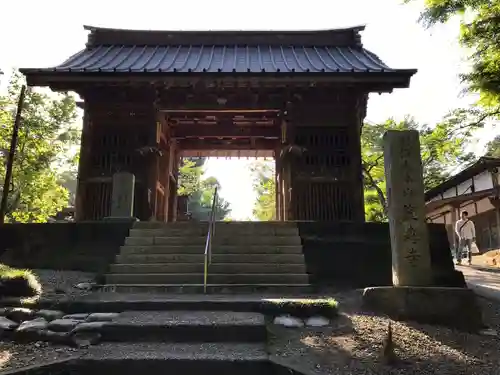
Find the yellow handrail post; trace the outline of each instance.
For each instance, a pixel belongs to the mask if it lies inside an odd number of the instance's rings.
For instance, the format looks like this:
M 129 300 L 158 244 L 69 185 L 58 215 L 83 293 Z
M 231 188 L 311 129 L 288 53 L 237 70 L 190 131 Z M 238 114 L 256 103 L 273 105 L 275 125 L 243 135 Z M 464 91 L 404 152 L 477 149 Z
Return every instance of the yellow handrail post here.
M 218 189 L 215 187 L 213 199 L 211 209 L 209 216 L 208 230 L 206 242 L 205 246 L 204 259 L 204 293 L 207 294 L 208 271 L 208 267 L 211 262 L 211 252 L 212 238 L 214 234 L 215 230 L 215 212 L 217 201 Z

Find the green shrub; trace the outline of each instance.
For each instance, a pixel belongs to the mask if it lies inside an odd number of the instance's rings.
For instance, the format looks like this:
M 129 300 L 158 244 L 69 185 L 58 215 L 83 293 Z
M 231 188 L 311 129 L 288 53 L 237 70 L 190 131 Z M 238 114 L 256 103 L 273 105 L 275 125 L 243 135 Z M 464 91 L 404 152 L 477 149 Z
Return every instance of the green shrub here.
M 8 297 L 31 298 L 36 298 L 40 296 L 42 292 L 42 287 L 36 275 L 30 270 L 12 268 L 3 264 L 0 264 L 0 298 Z
M 306 318 L 319 315 L 328 318 L 332 318 L 338 315 L 338 302 L 332 298 L 327 299 L 269 299 L 264 302 L 263 310 L 267 314 L 276 316 L 277 315 L 284 315 L 288 314 L 300 318 Z

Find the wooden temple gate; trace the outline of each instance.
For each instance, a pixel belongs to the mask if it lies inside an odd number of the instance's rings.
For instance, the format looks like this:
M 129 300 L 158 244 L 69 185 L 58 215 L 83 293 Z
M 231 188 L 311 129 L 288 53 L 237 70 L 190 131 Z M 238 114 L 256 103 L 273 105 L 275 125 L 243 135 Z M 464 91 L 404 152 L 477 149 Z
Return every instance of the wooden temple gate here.
M 110 215 L 112 174 L 122 171 L 132 172 L 136 177 L 135 216 L 142 220 L 176 221 L 178 169 L 182 156 L 272 156 L 276 158 L 277 216 L 278 220 L 364 221 L 364 211 L 360 136 L 369 92 L 389 92 L 395 87 L 407 87 L 414 70 L 397 70 L 389 68 L 372 53 L 362 48 L 359 35 L 360 28 L 306 32 L 199 32 L 145 31 L 87 28 L 90 32 L 87 47 L 58 67 L 47 69 L 22 69 L 30 85 L 46 85 L 55 90 L 74 90 L 84 99 L 84 113 L 76 209 L 76 220 L 98 220 Z

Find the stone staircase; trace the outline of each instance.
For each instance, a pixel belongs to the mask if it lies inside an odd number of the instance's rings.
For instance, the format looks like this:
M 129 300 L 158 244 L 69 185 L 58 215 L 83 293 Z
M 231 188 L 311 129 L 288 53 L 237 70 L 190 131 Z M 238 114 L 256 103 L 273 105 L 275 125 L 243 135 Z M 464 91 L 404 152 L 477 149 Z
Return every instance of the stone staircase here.
M 208 282 L 210 290 L 224 291 L 224 289 L 273 288 L 307 288 L 308 280 L 302 250 L 301 240 L 296 224 L 289 222 L 216 222 L 215 227 L 215 234 L 212 241 L 212 261 L 209 267 Z M 107 287 L 117 290 L 134 292 L 146 289 L 160 291 L 198 291 L 203 287 L 204 271 L 204 255 L 208 226 L 207 222 L 183 222 L 171 223 L 137 222 L 130 231 L 125 243 L 106 277 Z
M 266 346 L 267 333 L 264 316 L 258 313 L 214 311 L 125 311 L 112 321 L 86 328 L 85 332 L 90 335 L 98 333 L 101 341 L 98 345 L 90 347 L 87 352 L 65 367 L 65 373 L 84 374 L 133 374 L 139 373 L 156 374 L 176 373 L 183 374 L 234 374 L 251 375 L 255 374 L 272 375 L 276 373 L 269 361 Z

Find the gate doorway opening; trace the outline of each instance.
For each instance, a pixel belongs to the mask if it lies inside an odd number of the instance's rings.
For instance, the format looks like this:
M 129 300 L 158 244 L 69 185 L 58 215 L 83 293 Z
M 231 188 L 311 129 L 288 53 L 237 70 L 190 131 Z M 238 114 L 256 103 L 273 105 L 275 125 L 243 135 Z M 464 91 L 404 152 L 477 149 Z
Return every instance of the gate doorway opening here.
M 276 203 L 277 199 L 276 195 L 275 156 L 279 155 L 282 129 L 282 118 L 279 110 L 167 110 L 161 111 L 162 119 L 169 131 L 167 135 L 176 146 L 180 157 L 177 182 L 178 190 L 177 220 L 206 220 L 210 212 L 214 188 L 218 186 L 219 196 L 216 220 L 278 220 L 278 215 Z
M 253 158 L 249 157 L 241 158 L 204 157 L 200 158 L 184 158 L 179 172 L 179 205 L 184 204 L 184 209 L 187 213 L 188 218 L 192 220 L 207 220 L 210 212 L 215 188 L 217 185 L 218 199 L 216 203 L 215 217 L 216 221 L 273 221 L 277 219 L 276 204 L 276 197 L 275 162 L 274 158 Z M 194 181 L 197 185 L 192 185 L 190 181 Z M 189 189 L 192 194 L 186 194 Z M 179 211 L 183 211 L 182 206 Z M 186 203 L 182 203 L 185 199 Z

